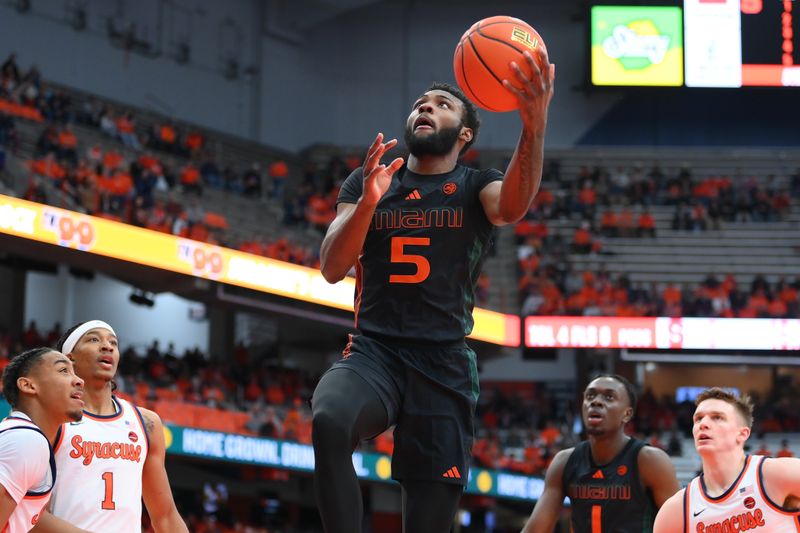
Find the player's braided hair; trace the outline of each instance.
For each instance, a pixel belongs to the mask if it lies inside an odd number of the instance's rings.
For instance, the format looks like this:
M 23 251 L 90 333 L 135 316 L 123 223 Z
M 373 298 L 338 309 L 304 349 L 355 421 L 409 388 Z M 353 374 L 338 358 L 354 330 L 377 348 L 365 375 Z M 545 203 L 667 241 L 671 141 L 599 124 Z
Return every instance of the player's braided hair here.
M 49 347 L 38 347 L 23 352 L 13 358 L 6 367 L 2 375 L 3 393 L 5 398 L 12 408 L 16 408 L 18 404 L 20 396 L 20 392 L 16 381 L 21 377 L 28 376 L 33 368 L 37 365 L 42 357 L 46 354 L 54 350 Z
M 477 138 L 481 122 L 476 106 L 471 102 L 459 88 L 450 84 L 442 82 L 434 82 L 425 92 L 436 90 L 444 91 L 450 93 L 461 101 L 463 105 L 464 111 L 462 118 L 462 123 L 467 127 L 471 129 L 473 133 L 472 139 L 462 147 L 459 155 L 463 155 L 473 145 Z

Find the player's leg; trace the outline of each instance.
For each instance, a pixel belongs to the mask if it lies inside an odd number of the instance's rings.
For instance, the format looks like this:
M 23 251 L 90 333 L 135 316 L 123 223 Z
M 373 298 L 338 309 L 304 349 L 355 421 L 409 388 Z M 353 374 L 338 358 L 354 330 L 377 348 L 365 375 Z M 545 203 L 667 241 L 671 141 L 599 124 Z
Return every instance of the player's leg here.
M 409 350 L 406 359 L 414 362 L 414 366 L 407 365 L 404 396 L 395 431 L 392 477 L 400 481 L 403 491 L 403 520 L 405 532 L 448 533 L 451 529 L 461 496 L 467 481 L 474 429 L 473 420 L 477 398 L 477 371 L 475 367 L 474 352 L 465 347 L 433 348 Z
M 402 491 L 403 533 L 450 533 L 463 491 L 463 486 L 457 484 L 433 481 L 406 480 L 401 483 Z
M 379 434 L 388 427 L 388 417 L 383 402 L 370 384 L 352 369 L 339 367 L 331 369 L 323 376 L 315 390 L 312 401 L 312 435 L 315 457 L 315 491 L 325 531 L 329 533 L 360 533 L 363 511 L 362 495 L 352 461 L 352 453 L 359 441 Z

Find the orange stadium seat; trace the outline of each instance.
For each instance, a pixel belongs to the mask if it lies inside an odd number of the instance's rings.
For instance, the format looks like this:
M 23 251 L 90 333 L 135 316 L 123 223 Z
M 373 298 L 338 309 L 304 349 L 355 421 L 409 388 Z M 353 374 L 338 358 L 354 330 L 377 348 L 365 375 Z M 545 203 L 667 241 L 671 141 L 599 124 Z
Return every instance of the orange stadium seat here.
M 212 228 L 221 229 L 228 229 L 229 225 L 225 216 L 221 214 L 213 212 L 205 212 L 204 223 L 208 226 Z

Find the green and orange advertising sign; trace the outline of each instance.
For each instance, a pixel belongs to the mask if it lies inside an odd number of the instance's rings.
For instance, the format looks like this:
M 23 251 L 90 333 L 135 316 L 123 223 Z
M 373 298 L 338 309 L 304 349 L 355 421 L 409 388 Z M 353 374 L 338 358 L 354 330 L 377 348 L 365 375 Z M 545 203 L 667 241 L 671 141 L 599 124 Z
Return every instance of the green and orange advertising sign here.
M 592 24 L 591 29 L 591 66 L 592 84 L 602 86 L 683 86 L 683 36 L 681 8 L 668 6 L 594 6 L 591 11 Z

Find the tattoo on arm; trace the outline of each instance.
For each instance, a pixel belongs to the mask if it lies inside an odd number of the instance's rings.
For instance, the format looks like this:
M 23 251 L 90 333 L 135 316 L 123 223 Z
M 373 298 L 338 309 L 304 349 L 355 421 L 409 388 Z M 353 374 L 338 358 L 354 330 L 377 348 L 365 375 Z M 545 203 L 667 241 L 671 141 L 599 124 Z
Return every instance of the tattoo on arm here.
M 534 140 L 529 132 L 523 129 L 517 155 L 521 178 L 520 183 L 524 191 L 520 191 L 524 197 L 528 194 L 532 186 L 532 174 L 533 170 L 532 151 L 532 147 Z
M 153 419 L 149 416 L 143 414 L 142 418 L 143 418 L 145 425 L 145 430 L 147 434 L 148 437 L 153 433 L 155 426 Z

